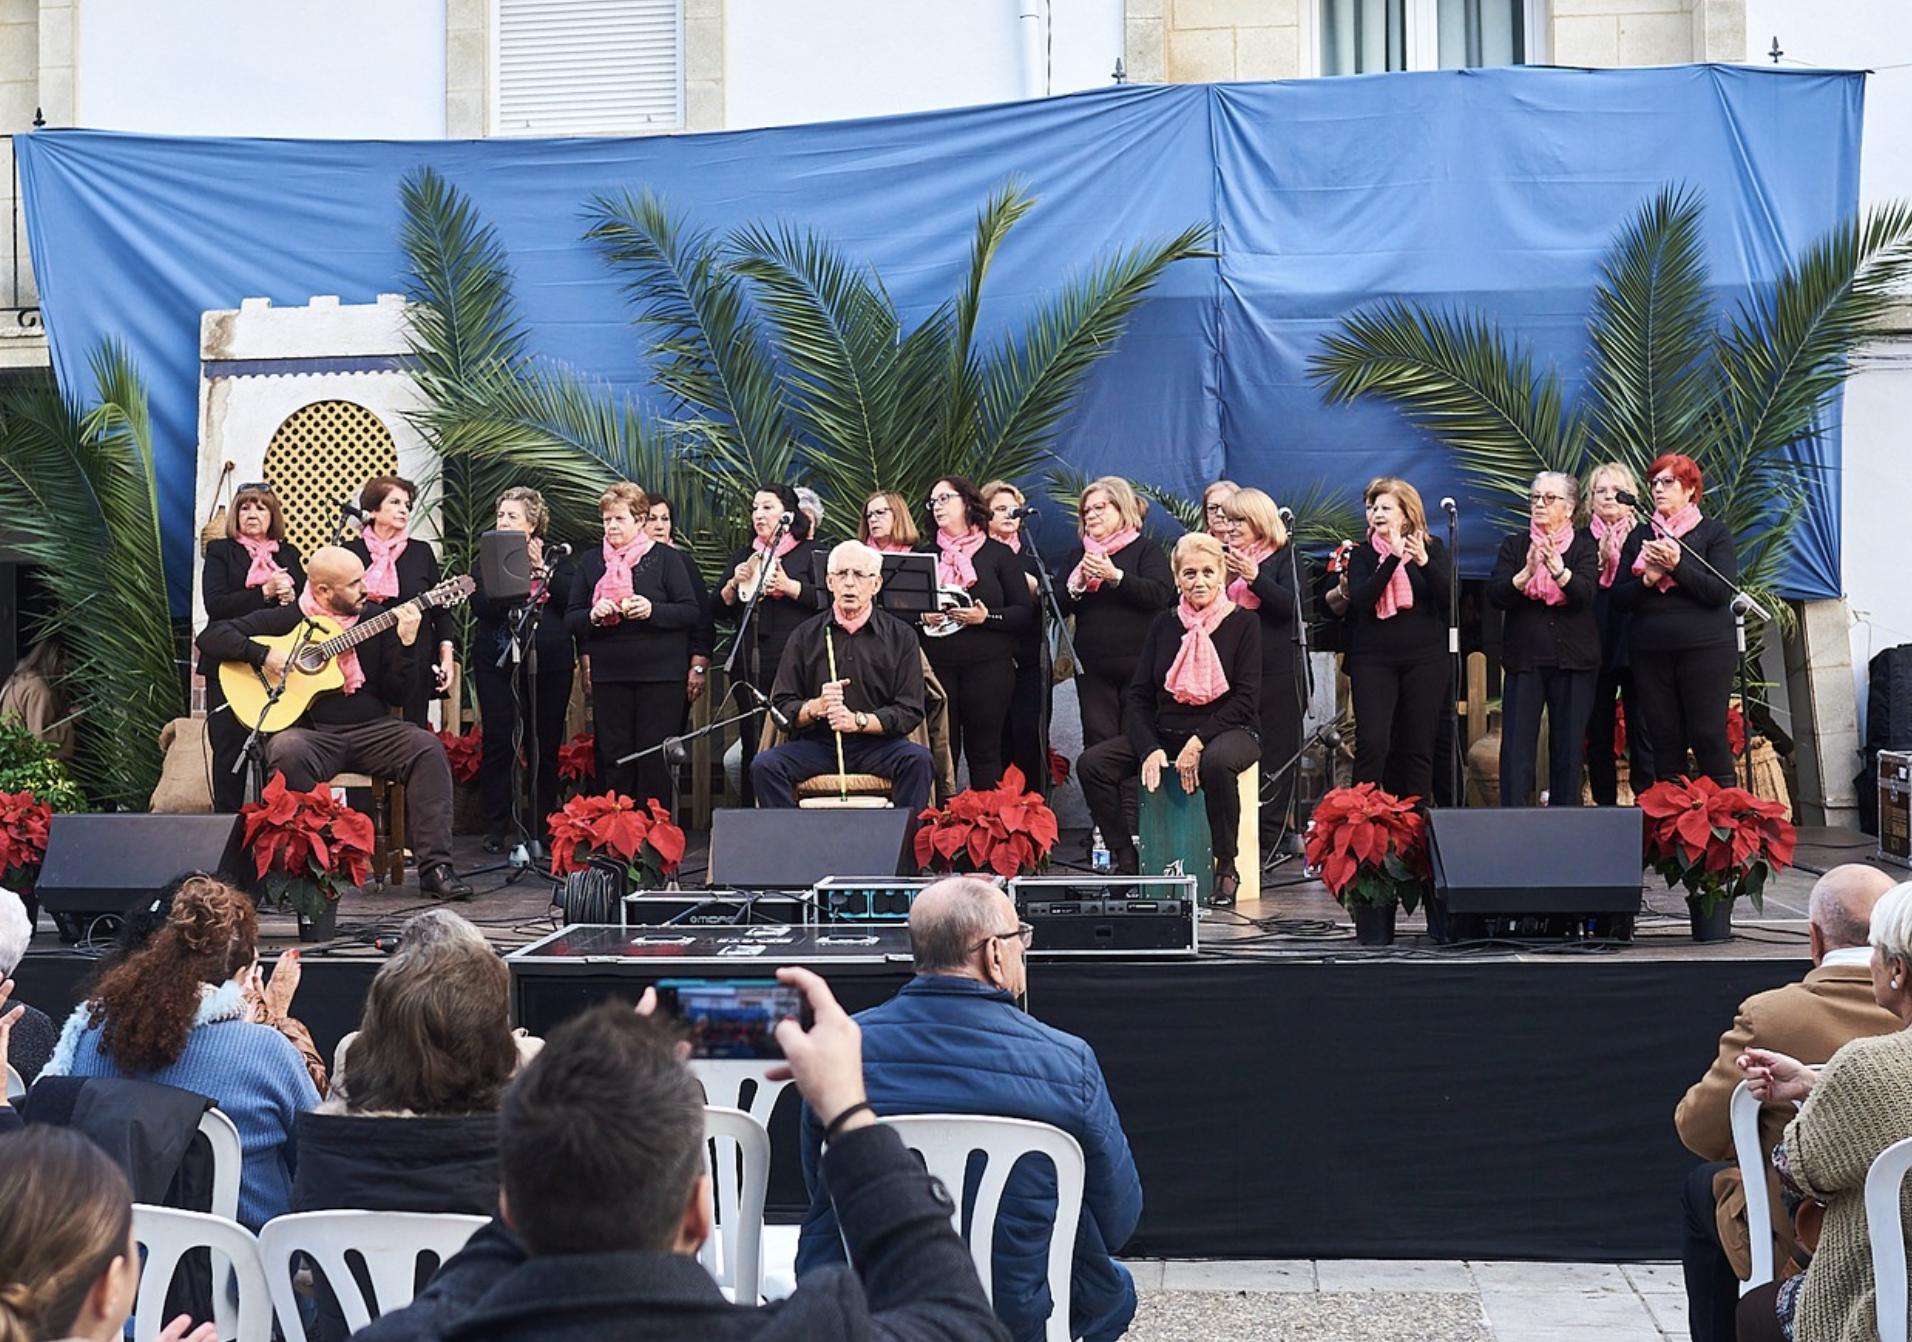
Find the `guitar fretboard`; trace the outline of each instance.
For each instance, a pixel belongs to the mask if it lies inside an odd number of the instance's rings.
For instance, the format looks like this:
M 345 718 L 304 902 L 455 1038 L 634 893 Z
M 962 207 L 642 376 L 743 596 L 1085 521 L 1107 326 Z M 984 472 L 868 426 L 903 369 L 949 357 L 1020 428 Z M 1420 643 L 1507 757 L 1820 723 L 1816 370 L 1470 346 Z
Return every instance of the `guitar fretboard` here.
M 421 595 L 368 619 L 362 620 L 351 628 L 315 645 L 327 660 L 331 659 L 376 635 L 395 624 L 399 613 L 408 607 L 423 608 L 424 599 Z

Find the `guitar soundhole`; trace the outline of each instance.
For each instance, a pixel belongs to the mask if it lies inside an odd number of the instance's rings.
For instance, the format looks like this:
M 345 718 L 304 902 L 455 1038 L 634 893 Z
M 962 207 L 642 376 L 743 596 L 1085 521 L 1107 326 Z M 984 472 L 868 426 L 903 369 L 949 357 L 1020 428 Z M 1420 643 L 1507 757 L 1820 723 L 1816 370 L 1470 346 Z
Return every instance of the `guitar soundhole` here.
M 315 646 L 308 646 L 299 651 L 295 660 L 295 666 L 298 671 L 305 674 L 313 674 L 321 670 L 329 660 L 320 648 Z

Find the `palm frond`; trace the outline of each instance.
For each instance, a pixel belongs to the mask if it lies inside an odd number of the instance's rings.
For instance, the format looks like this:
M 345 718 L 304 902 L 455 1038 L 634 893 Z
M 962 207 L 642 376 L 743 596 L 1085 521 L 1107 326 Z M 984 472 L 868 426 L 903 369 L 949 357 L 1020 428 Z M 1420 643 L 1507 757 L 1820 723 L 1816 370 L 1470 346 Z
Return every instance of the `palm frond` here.
M 482 370 L 514 364 L 524 353 L 526 337 L 515 311 L 508 256 L 503 246 L 466 197 L 430 167 L 420 167 L 400 180 L 402 219 L 400 241 L 412 271 L 407 293 L 413 305 L 408 314 L 415 375 L 433 403 L 459 388 L 463 379 Z

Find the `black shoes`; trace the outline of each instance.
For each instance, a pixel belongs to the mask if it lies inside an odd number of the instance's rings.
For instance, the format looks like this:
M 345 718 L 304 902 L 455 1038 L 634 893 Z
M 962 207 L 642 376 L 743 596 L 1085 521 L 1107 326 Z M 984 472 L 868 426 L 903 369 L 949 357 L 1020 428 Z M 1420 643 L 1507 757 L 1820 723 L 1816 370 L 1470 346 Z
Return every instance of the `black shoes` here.
M 1213 908 L 1229 908 L 1235 905 L 1240 882 L 1238 873 L 1232 860 L 1217 862 L 1211 894 L 1207 904 Z
M 421 871 L 419 879 L 421 891 L 433 899 L 460 901 L 469 900 L 474 892 L 471 886 L 458 877 L 451 863 L 442 861 Z

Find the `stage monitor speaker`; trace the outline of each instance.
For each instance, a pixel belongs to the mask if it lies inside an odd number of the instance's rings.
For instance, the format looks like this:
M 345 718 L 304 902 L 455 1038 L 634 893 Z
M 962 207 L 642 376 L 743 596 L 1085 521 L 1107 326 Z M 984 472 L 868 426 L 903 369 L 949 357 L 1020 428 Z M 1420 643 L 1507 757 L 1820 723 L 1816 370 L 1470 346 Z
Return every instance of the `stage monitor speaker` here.
M 913 854 L 909 853 L 914 817 L 907 809 L 735 809 L 713 810 L 707 880 L 711 886 L 738 889 L 784 889 L 814 886 L 828 877 L 913 875 Z
M 1527 921 L 1547 934 L 1571 935 L 1592 920 L 1596 935 L 1631 935 L 1631 917 L 1639 910 L 1642 893 L 1642 815 L 1636 808 L 1532 808 L 1432 809 L 1427 813 L 1436 907 L 1429 912 L 1432 929 L 1443 911 L 1453 919 L 1486 918 Z
M 488 530 L 481 535 L 480 569 L 486 598 L 496 600 L 515 600 L 528 596 L 530 589 L 531 567 L 526 533 L 509 530 Z
M 74 943 L 95 929 L 102 933 L 115 929 L 124 914 L 180 874 L 203 870 L 249 890 L 257 883 L 242 853 L 243 820 L 239 815 L 57 814 L 52 819 L 45 856 L 34 894 L 53 917 L 63 939 Z M 102 917 L 114 919 L 112 929 L 100 924 Z

